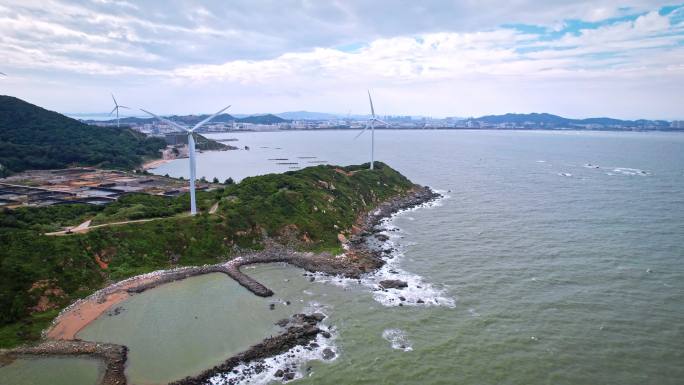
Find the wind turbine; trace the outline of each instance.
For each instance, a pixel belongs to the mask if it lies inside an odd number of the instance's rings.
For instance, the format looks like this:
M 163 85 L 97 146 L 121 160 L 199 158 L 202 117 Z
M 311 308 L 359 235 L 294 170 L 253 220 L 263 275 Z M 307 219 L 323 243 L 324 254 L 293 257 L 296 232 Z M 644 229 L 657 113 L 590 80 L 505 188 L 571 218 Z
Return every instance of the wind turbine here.
M 371 128 L 371 144 L 370 169 L 373 170 L 374 168 L 374 130 L 375 122 L 381 123 L 389 127 L 389 124 L 377 118 L 374 111 L 374 108 L 371 96 L 370 91 L 368 91 L 368 95 L 372 117 L 368 120 L 364 129 L 355 136 L 354 140 L 361 136 L 364 132 L 366 132 L 369 127 Z
M 191 210 L 191 215 L 196 215 L 197 211 L 196 207 L 195 190 L 196 169 L 195 154 L 195 143 L 193 134 L 197 129 L 217 116 L 230 107 L 230 105 L 221 110 L 198 123 L 190 129 L 171 120 L 163 118 L 143 109 L 140 110 L 183 131 L 188 132 L 188 142 L 190 166 L 190 188 Z
M 118 104 L 113 94 L 111 94 L 113 100 L 115 105 L 114 109 L 111 111 L 109 115 L 112 115 L 116 110 L 117 128 L 120 127 L 119 120 L 119 109 L 123 108 L 126 109 L 130 109 L 129 107 L 123 106 Z

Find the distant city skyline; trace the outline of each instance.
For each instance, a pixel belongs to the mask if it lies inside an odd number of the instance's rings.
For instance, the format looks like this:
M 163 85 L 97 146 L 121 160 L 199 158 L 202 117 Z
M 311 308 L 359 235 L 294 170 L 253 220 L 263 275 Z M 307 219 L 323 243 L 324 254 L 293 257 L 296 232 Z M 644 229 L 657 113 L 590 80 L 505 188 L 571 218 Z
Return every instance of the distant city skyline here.
M 235 1 L 228 4 L 218 1 L 131 2 L 110 0 L 76 1 L 32 1 L 0 0 L 0 53 L 3 57 L 0 91 L 62 113 L 99 113 L 111 109 L 110 91 L 126 106 L 149 108 L 163 114 L 196 114 L 212 112 L 225 100 L 243 114 L 306 110 L 340 114 L 365 115 L 364 95 L 369 88 L 379 103 L 375 107 L 380 115 L 414 115 L 438 117 L 543 112 L 576 118 L 607 116 L 622 119 L 684 120 L 684 6 L 658 1 L 529 1 L 509 2 L 389 1 L 302 2 Z

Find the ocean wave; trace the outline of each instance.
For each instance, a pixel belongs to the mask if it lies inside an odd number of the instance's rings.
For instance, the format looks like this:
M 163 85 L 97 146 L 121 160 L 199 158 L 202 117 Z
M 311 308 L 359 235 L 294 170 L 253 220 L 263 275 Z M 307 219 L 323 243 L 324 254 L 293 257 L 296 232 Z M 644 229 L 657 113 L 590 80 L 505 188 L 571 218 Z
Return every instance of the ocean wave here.
M 562 173 L 558 173 L 557 175 L 565 177 L 572 177 L 572 174 L 570 173 L 560 172 Z
M 651 175 L 651 173 L 647 171 L 635 168 L 633 168 L 617 167 L 612 170 L 614 176 L 616 174 L 630 176 L 647 176 Z
M 408 352 L 413 350 L 411 343 L 402 330 L 398 329 L 387 329 L 382 332 L 382 337 L 390 343 L 392 348 L 398 350 Z
M 374 272 L 364 275 L 359 279 L 353 279 L 327 275 L 322 273 L 312 273 L 315 281 L 327 283 L 342 287 L 353 285 L 361 285 L 371 290 L 373 299 L 385 306 L 391 307 L 400 306 L 438 306 L 455 307 L 455 299 L 449 296 L 445 289 L 427 282 L 420 275 L 409 272 L 401 268 L 400 264 L 404 257 L 404 247 L 413 243 L 405 241 L 399 242 L 405 235 L 393 222 L 394 218 L 417 209 L 413 208 L 397 212 L 390 218 L 384 219 L 377 227 L 380 233 L 388 237 L 387 241 L 375 243 L 383 254 L 384 265 Z M 407 287 L 399 289 L 391 288 L 383 288 L 379 283 L 386 280 L 398 280 L 406 283 Z M 434 201 L 421 206 L 424 207 L 437 207 Z
M 281 354 L 268 358 L 242 363 L 229 372 L 218 374 L 208 380 L 213 385 L 245 385 L 268 384 L 276 381 L 282 383 L 302 378 L 312 374 L 310 367 L 306 367 L 306 363 L 315 360 L 329 362 L 337 359 L 339 352 L 334 342 L 337 337 L 335 329 L 319 322 L 318 327 L 325 332 L 317 335 L 316 339 L 306 346 L 296 346 Z

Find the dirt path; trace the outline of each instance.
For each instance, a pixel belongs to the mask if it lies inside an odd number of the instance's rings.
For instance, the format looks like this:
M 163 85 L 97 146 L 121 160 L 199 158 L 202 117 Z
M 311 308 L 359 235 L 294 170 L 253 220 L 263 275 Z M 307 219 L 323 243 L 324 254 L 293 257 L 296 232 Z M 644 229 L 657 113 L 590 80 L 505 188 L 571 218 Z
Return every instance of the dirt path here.
M 216 202 L 210 209 L 208 213 L 211 214 L 215 214 L 217 211 L 219 204 L 219 202 Z
M 150 221 L 173 218 L 175 217 L 161 217 L 159 218 L 153 218 L 116 222 L 101 224 L 99 225 L 89 226 L 91 221 L 87 221 L 75 227 L 65 230 L 55 232 L 45 233 L 45 235 L 52 236 L 57 236 L 86 233 L 90 230 L 103 227 L 135 223 L 149 222 Z

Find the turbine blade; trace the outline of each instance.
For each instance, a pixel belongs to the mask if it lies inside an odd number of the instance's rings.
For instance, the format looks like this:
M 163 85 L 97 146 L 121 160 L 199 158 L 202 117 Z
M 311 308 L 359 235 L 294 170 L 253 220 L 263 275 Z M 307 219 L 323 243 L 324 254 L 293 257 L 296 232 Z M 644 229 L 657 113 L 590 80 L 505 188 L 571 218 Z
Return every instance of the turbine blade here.
M 200 127 L 204 124 L 211 120 L 220 114 L 227 109 L 231 107 L 231 105 L 228 105 L 228 106 L 222 109 L 216 113 L 203 120 L 195 125 L 190 131 L 194 131 Z
M 117 107 L 118 105 L 118 104 L 113 94 L 113 92 L 111 95 L 114 102 Z
M 130 109 L 129 107 L 120 105 L 119 107 L 118 105 L 119 108 Z
M 8 76 L 6 73 L 2 72 L 0 72 L 0 75 L 4 76 Z
M 368 126 L 367 126 L 357 134 L 354 138 L 354 140 L 355 140 L 368 130 Z
M 117 107 L 112 108 L 114 109 L 108 114 L 111 115 L 117 110 Z
M 370 92 L 368 89 L 368 93 L 370 105 L 372 116 L 374 119 L 375 117 L 375 115 L 374 108 Z
M 172 121 L 168 119 L 163 118 L 143 109 L 140 110 L 160 120 L 178 128 L 182 130 L 187 132 L 191 132 L 191 130 Z
M 381 123 L 382 124 L 384 124 L 386 126 L 390 126 L 390 124 L 380 119 L 374 118 L 376 119 L 372 119 L 374 120 Z

